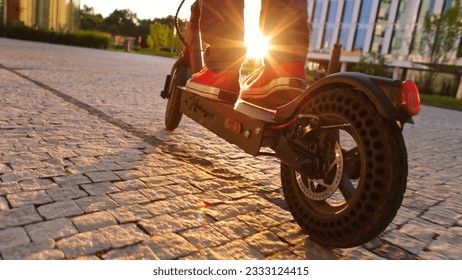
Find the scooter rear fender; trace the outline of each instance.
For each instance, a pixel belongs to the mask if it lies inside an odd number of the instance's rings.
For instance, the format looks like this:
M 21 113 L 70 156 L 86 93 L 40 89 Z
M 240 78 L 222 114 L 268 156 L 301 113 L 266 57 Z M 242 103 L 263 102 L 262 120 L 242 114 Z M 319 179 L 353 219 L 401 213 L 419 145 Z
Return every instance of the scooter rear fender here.
M 275 117 L 277 121 L 282 122 L 292 119 L 298 110 L 309 96 L 328 89 L 337 88 L 351 88 L 363 93 L 372 103 L 375 107 L 380 115 L 384 117 L 395 121 L 408 122 L 413 123 L 412 118 L 409 117 L 402 108 L 401 85 L 401 81 L 381 77 L 371 76 L 354 72 L 343 72 L 333 74 L 326 77 L 307 88 L 301 95 L 291 102 L 277 109 Z

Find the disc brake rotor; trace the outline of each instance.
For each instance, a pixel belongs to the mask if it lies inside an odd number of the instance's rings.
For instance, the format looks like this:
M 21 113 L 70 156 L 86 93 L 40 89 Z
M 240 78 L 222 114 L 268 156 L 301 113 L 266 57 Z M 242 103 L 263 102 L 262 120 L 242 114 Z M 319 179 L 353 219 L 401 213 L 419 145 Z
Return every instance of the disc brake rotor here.
M 337 141 L 334 148 L 335 158 L 331 161 L 329 161 L 325 169 L 326 178 L 320 179 L 309 179 L 304 176 L 298 172 L 295 172 L 296 180 L 301 191 L 309 198 L 316 201 L 321 201 L 325 200 L 331 196 L 337 190 L 342 179 L 343 171 L 344 167 L 343 162 L 343 155 L 342 150 L 338 141 Z

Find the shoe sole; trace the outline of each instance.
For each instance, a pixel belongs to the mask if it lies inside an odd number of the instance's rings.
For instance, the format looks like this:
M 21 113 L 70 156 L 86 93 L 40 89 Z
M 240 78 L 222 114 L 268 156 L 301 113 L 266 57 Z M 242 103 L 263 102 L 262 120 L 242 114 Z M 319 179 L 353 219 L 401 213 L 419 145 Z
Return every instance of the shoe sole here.
M 239 95 L 237 93 L 225 90 L 215 87 L 205 85 L 193 82 L 188 81 L 185 86 L 185 88 L 189 91 L 206 98 L 219 101 L 226 102 L 234 104 L 237 100 Z
M 245 100 L 247 98 L 258 99 L 262 99 L 267 97 L 277 91 L 286 91 L 290 90 L 303 92 L 306 88 L 306 81 L 302 79 L 289 77 L 283 77 L 275 79 L 266 85 L 256 88 L 252 88 L 248 85 L 244 84 L 240 92 L 241 98 Z

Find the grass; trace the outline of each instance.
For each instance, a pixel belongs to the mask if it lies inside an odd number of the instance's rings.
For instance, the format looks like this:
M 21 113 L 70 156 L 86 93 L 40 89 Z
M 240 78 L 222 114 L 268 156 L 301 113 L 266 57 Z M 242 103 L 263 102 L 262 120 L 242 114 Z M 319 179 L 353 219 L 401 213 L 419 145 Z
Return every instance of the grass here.
M 438 106 L 455 109 L 462 110 L 462 100 L 451 97 L 434 95 L 421 94 L 420 96 L 422 104 L 433 105 Z

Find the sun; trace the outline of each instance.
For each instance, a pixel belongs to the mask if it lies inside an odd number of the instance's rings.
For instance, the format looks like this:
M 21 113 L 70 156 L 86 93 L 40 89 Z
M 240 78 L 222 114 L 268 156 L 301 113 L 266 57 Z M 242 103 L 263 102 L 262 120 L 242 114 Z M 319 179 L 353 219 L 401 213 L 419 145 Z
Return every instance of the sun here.
M 254 59 L 260 59 L 264 58 L 267 54 L 269 47 L 269 38 L 264 36 L 258 31 L 259 32 L 255 32 L 249 33 L 245 37 L 245 42 L 247 49 L 247 58 Z

